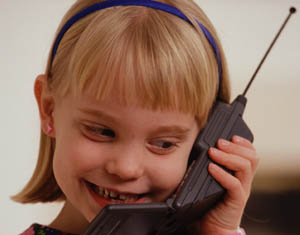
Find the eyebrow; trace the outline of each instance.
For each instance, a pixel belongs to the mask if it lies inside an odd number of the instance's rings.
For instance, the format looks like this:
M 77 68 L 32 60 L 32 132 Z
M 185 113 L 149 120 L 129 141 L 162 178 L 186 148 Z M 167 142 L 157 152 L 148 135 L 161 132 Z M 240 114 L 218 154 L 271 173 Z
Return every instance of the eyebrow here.
M 174 134 L 183 135 L 190 131 L 190 129 L 188 128 L 183 127 L 176 125 L 172 125 L 168 126 L 160 126 L 152 132 L 155 134 L 163 133 L 167 133 Z
M 103 111 L 91 109 L 81 108 L 79 108 L 79 111 L 85 114 L 86 114 L 96 117 L 100 119 L 108 119 L 115 122 L 117 121 L 116 118 L 108 114 L 103 112 Z

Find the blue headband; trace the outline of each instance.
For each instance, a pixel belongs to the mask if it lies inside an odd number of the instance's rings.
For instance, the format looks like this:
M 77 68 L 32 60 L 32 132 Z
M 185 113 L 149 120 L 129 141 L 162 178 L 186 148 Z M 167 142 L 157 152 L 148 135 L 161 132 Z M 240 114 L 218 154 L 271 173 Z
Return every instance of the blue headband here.
M 97 11 L 108 8 L 118 6 L 142 6 L 160 10 L 164 11 L 179 17 L 180 18 L 191 24 L 191 22 L 181 11 L 174 7 L 160 2 L 149 0 L 107 0 L 90 6 L 84 9 L 78 13 L 68 20 L 59 33 L 55 41 L 52 53 L 50 64 L 51 66 L 57 51 L 59 44 L 67 30 L 75 23 L 82 18 Z M 221 85 L 222 79 L 222 66 L 220 53 L 218 49 L 215 41 L 210 33 L 202 24 L 197 21 L 198 24 L 207 39 L 212 47 L 216 56 L 219 72 L 219 94 L 220 92 Z

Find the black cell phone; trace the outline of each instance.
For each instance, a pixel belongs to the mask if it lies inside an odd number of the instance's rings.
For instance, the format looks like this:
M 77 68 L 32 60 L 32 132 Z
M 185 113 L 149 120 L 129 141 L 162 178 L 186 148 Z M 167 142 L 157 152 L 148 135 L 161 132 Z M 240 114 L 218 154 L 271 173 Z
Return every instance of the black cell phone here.
M 242 116 L 246 103 L 246 97 L 239 95 L 231 105 L 220 101 L 216 102 L 212 110 L 211 114 L 205 127 L 199 134 L 193 146 L 189 160 L 189 167 L 181 183 L 172 197 L 161 203 L 131 204 L 112 204 L 104 207 L 91 223 L 83 235 L 141 235 L 168 234 L 175 231 L 185 224 L 190 223 L 198 218 L 217 203 L 222 197 L 225 191 L 208 172 L 208 165 L 211 161 L 208 155 L 208 151 L 210 147 L 215 147 L 217 142 L 221 138 L 231 140 L 234 135 L 239 135 L 253 142 L 253 135 L 243 120 Z

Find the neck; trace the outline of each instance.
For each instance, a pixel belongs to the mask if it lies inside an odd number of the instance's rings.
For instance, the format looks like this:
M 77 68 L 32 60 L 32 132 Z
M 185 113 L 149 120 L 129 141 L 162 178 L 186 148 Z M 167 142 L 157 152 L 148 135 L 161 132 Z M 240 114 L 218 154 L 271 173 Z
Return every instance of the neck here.
M 82 214 L 76 209 L 73 206 L 70 202 L 66 201 L 63 207 L 56 218 L 55 218 L 53 222 L 49 224 L 49 227 L 59 230 L 66 233 L 79 234 L 83 233 L 86 228 L 87 228 L 88 224 L 88 222 Z

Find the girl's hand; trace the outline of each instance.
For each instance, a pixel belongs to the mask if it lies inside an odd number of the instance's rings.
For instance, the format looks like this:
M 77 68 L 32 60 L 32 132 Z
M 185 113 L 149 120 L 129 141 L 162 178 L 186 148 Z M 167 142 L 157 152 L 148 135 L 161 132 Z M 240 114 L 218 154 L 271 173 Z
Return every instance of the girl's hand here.
M 207 234 L 212 235 L 217 234 L 236 233 L 241 221 L 242 215 L 251 191 L 251 186 L 259 160 L 256 151 L 251 142 L 244 138 L 236 136 L 234 136 L 231 142 L 220 139 L 217 144 L 218 149 L 212 148 L 209 151 L 209 155 L 213 161 L 221 165 L 234 172 L 234 176 L 224 170 L 220 167 L 212 163 L 208 167 L 209 172 L 227 191 L 222 201 L 209 211 L 193 226 L 193 230 L 198 234 Z

